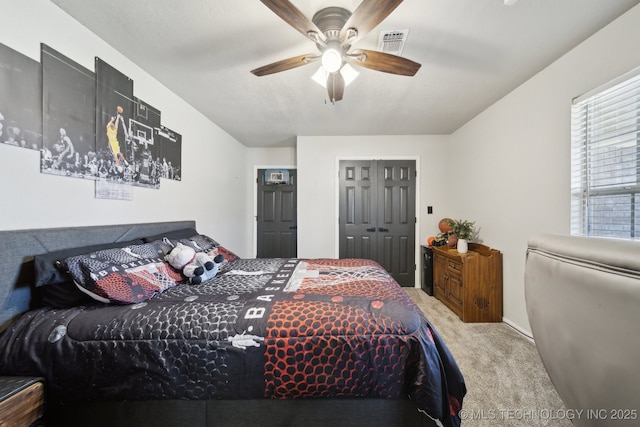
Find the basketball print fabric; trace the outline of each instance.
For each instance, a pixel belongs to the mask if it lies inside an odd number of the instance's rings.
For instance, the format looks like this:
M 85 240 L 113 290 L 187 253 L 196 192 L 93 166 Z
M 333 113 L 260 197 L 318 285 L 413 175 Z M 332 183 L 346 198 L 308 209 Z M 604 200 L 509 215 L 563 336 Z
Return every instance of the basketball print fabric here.
M 67 259 L 58 267 L 67 270 L 71 274 L 79 288 L 96 300 L 107 303 L 128 304 L 142 302 L 174 286 L 184 279 L 181 274 L 170 266 L 164 260 L 164 251 L 160 245 L 149 243 L 121 248 L 107 249 L 73 257 Z

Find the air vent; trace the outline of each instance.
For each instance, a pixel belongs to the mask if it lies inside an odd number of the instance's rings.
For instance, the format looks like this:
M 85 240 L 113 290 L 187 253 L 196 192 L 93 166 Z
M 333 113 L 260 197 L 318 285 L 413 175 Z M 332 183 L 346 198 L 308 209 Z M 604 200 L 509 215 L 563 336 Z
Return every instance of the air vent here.
M 404 29 L 402 30 L 397 30 L 381 31 L 379 36 L 378 45 L 378 50 L 383 52 L 395 55 L 400 56 L 403 50 L 407 37 L 408 37 L 409 29 Z

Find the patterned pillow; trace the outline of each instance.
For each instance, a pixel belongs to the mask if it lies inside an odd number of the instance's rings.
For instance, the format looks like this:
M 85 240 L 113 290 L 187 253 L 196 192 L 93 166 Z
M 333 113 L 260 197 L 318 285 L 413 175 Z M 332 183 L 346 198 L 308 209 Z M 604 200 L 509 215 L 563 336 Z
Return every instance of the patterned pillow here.
M 197 252 L 201 251 L 207 253 L 211 258 L 215 258 L 218 255 L 223 255 L 225 261 L 218 266 L 218 271 L 221 273 L 226 271 L 229 263 L 239 258 L 237 255 L 206 235 L 200 235 L 200 234 L 187 239 L 180 239 L 180 242 L 186 245 L 194 247 Z
M 159 240 L 153 241 L 154 244 L 161 246 L 166 254 L 179 243 L 192 247 L 197 252 L 205 252 L 211 256 L 212 258 L 219 254 L 223 255 L 225 259 L 225 264 L 239 258 L 237 255 L 208 236 L 196 232 L 190 235 L 187 228 L 174 235 L 173 236 L 168 234 Z M 147 237 L 143 240 L 147 241 Z
M 183 276 L 164 261 L 164 253 L 162 247 L 154 243 L 149 243 L 119 248 L 101 250 L 68 258 L 61 263 L 59 268 L 67 270 L 72 276 L 78 288 L 96 300 L 107 303 L 126 304 L 142 302 L 178 284 L 183 280 Z
M 58 265 L 67 258 L 100 250 L 145 243 L 140 239 L 128 241 L 101 244 L 57 250 L 34 256 L 35 287 L 34 294 L 37 298 L 33 301 L 38 301 L 39 305 L 55 308 L 68 308 L 95 303 L 95 300 L 85 293 L 79 290 L 75 284 L 72 276 L 65 269 L 58 269 Z
M 224 258 L 224 264 L 219 266 L 219 271 L 222 271 L 227 264 L 239 258 L 236 254 L 229 250 L 225 246 L 219 245 L 206 252 L 213 258 L 220 253 Z
M 149 236 L 143 238 L 144 243 L 149 243 L 153 242 L 157 240 L 162 240 L 166 238 L 171 239 L 177 239 L 186 238 L 199 234 L 194 228 L 185 228 L 183 229 L 173 230 L 155 235 Z
M 179 241 L 181 243 L 185 245 L 193 247 L 197 252 L 206 252 L 220 245 L 213 239 L 205 235 L 200 234 L 196 234 L 187 238 L 183 238 L 176 240 L 172 240 L 175 242 Z
M 64 284 L 73 281 L 66 271 L 60 270 L 56 267 L 66 258 L 106 249 L 116 248 L 145 243 L 142 239 L 128 241 L 100 244 L 52 251 L 34 256 L 35 282 L 35 287 Z

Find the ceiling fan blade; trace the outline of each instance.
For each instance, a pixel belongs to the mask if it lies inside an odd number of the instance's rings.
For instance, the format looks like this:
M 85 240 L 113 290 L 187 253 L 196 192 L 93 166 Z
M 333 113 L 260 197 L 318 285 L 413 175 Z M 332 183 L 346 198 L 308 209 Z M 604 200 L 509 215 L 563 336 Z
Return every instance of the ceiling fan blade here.
M 260 0 L 277 15 L 291 26 L 308 38 L 315 42 L 318 41 L 310 34 L 315 34 L 318 39 L 324 41 L 325 37 L 324 35 L 318 27 L 288 0 Z
M 350 54 L 344 56 L 349 63 L 373 70 L 399 75 L 412 76 L 420 69 L 421 64 L 399 56 L 376 51 L 361 49 L 353 50 Z
M 369 32 L 387 17 L 403 0 L 363 0 L 361 4 L 354 11 L 343 27 L 340 34 L 340 39 L 345 40 L 347 32 L 350 28 L 354 28 L 358 31 L 355 39 L 351 40 L 351 44 L 365 36 Z
M 257 68 L 250 72 L 257 76 L 262 76 L 280 72 L 295 68 L 302 66 L 319 58 L 319 56 L 312 54 L 306 54 L 282 60 Z
M 335 72 L 329 74 L 326 85 L 328 90 L 329 98 L 332 103 L 334 103 L 343 99 L 345 84 L 344 78 L 340 72 Z

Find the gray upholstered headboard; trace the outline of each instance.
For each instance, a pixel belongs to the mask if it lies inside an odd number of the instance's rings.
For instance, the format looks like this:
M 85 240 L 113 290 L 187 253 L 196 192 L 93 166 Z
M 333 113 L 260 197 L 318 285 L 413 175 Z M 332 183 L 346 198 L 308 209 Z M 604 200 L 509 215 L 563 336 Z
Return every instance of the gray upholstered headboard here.
M 4 329 L 5 324 L 14 317 L 30 309 L 32 283 L 34 282 L 33 265 L 33 256 L 51 251 L 97 244 L 125 241 L 154 235 L 169 231 L 185 228 L 195 228 L 195 220 L 169 222 L 111 225 L 18 230 L 12 231 L 0 231 L 0 332 Z

